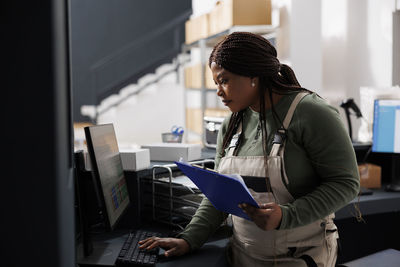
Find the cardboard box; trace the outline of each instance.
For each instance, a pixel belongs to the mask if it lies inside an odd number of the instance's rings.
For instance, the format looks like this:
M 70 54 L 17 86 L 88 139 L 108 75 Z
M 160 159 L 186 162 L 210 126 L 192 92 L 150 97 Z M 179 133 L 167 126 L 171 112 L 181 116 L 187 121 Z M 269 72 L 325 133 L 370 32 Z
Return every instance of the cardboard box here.
M 203 128 L 203 123 L 202 112 L 200 108 L 186 108 L 186 125 L 187 129 L 193 132 L 198 134 L 202 134 Z
M 364 163 L 366 164 L 359 164 L 358 167 L 360 175 L 360 185 L 361 187 L 370 188 L 381 188 L 381 167 L 377 165 L 368 163 Z
M 205 14 L 189 19 L 185 24 L 185 42 L 186 44 L 190 44 L 200 39 L 205 38 L 209 36 L 209 14 Z
M 146 148 L 150 150 L 150 159 L 153 161 L 178 161 L 182 158 L 185 161 L 190 161 L 197 160 L 201 158 L 201 145 L 195 144 L 191 144 L 169 143 L 155 143 L 153 144 L 143 145 L 142 148 Z
M 184 71 L 185 79 L 185 87 L 188 88 L 198 89 L 201 88 L 202 84 L 201 77 L 202 77 L 201 72 L 201 64 L 197 64 L 193 65 L 185 67 Z
M 271 16 L 271 0 L 254 0 L 250 1 L 246 0 L 224 0 L 222 1 L 218 1 L 216 5 L 209 15 L 209 34 L 211 35 L 216 34 L 236 25 L 269 25 L 272 23 Z
M 200 89 L 202 85 L 202 81 L 201 64 L 196 64 L 189 66 L 185 67 L 184 71 L 185 83 L 185 87 L 188 88 L 196 89 Z M 211 69 L 206 64 L 204 74 L 205 83 L 205 87 L 211 89 L 217 89 L 217 87 L 213 79 Z

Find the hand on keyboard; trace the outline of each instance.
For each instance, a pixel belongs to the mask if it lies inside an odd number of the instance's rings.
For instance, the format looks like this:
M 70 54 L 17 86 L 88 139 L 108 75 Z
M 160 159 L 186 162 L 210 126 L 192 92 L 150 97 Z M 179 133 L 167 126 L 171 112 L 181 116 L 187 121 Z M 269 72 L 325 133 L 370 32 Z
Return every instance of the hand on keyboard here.
M 143 250 L 139 248 L 138 243 L 141 240 L 154 236 L 158 236 L 161 234 L 153 232 L 141 230 L 136 230 L 129 233 L 126 239 L 116 260 L 115 266 L 120 267 L 127 267 L 127 266 L 131 267 L 136 266 L 144 267 L 145 266 L 150 267 L 154 267 L 157 261 L 157 256 L 159 251 L 158 247 L 153 249 L 147 250 Z
M 165 254 L 163 254 L 167 257 L 175 256 L 179 256 L 187 253 L 190 251 L 190 247 L 188 243 L 183 239 L 175 238 L 164 238 L 154 237 L 150 237 L 140 241 L 139 244 L 142 245 L 138 248 L 143 249 L 150 250 L 156 248 L 156 247 L 160 247 L 166 250 Z

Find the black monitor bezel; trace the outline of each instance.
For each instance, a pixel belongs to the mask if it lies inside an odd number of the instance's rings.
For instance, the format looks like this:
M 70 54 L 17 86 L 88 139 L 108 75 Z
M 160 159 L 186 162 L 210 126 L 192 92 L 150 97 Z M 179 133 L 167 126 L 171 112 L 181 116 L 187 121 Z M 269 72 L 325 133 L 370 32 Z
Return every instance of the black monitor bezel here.
M 129 202 L 125 209 L 122 212 L 112 226 L 109 219 L 109 218 L 104 196 L 104 193 L 102 187 L 97 163 L 92 140 L 92 136 L 91 131 L 101 127 L 107 127 L 111 126 L 115 137 L 115 132 L 113 124 L 109 123 L 110 124 L 103 124 L 91 126 L 84 127 L 85 134 L 87 146 L 88 151 L 91 164 L 91 171 L 93 179 L 94 186 L 97 197 L 98 198 L 99 208 L 102 212 L 104 222 L 106 230 L 110 231 L 114 230 L 116 226 L 127 211 L 131 205 L 131 201 L 128 188 L 128 196 Z M 126 185 L 127 183 L 125 173 L 123 174 Z M 118 153 L 121 161 L 121 167 L 122 165 L 122 161 L 120 153 Z

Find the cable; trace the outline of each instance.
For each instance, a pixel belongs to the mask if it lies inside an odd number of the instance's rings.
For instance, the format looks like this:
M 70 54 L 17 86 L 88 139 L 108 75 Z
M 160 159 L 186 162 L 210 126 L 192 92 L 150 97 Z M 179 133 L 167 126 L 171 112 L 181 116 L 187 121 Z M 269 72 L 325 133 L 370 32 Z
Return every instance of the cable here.
M 371 145 L 363 158 L 362 163 L 366 163 L 366 161 L 368 157 L 372 150 L 372 145 Z

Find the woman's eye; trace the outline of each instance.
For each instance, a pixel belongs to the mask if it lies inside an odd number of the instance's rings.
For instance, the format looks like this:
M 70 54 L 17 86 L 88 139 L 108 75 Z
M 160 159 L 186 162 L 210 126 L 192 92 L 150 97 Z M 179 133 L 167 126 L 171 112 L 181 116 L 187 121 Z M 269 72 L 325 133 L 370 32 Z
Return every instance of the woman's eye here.
M 213 82 L 216 83 L 214 84 L 218 86 L 219 85 L 224 85 L 228 82 L 227 81 L 226 79 L 222 79 L 217 82 Z

